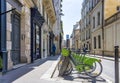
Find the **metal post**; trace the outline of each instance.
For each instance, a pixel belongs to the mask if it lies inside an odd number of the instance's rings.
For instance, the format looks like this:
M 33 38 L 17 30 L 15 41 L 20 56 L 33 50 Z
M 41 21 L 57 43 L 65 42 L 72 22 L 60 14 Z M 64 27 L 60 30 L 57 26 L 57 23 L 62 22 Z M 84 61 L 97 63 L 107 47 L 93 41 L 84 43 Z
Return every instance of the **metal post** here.
M 115 46 L 115 83 L 119 83 L 119 46 Z
M 33 59 L 34 54 L 33 49 L 34 49 L 33 42 L 34 42 L 33 39 L 34 35 L 33 37 L 34 31 L 34 26 L 32 16 L 33 18 L 33 9 L 31 7 L 31 62 L 32 64 L 34 60 Z
M 6 44 L 6 14 L 4 13 L 6 10 L 6 0 L 0 0 L 0 15 L 1 13 L 0 18 L 0 55 L 1 55 L 3 60 L 3 64 L 2 73 L 5 73 L 7 70 L 7 57 Z M 3 13 L 5 14 L 2 14 Z
M 95 55 L 95 50 L 94 52 L 94 57 Z

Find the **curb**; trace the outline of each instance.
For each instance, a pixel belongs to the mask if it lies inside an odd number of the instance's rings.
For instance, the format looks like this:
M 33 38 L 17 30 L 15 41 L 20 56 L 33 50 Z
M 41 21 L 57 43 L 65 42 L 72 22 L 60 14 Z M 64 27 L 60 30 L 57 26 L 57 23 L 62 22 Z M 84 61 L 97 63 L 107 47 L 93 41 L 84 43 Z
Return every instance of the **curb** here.
M 57 63 L 53 72 L 50 78 L 52 78 L 55 72 L 57 67 L 60 60 L 60 56 L 61 57 L 60 55 L 58 59 L 57 58 Z
M 12 70 L 16 70 L 20 68 L 29 64 L 30 63 L 27 63 L 23 64 L 17 64 L 21 66 L 19 66 L 15 65 L 17 66 L 12 68 L 12 69 L 6 71 L 8 72 L 2 73 L 4 72 L 0 72 L 0 76 L 2 76 L 8 73 L 9 72 L 14 71 Z
M 103 59 L 114 61 L 116 60 L 114 58 L 112 59 L 105 57 L 107 58 L 103 57 Z M 119 61 L 120 63 L 120 58 Z
M 59 58 L 58 56 L 58 59 L 55 61 L 53 63 L 49 69 L 41 76 L 41 79 L 48 79 L 52 78 L 52 77 L 54 74 L 56 67 L 57 69 L 57 65 L 59 61 L 60 56 Z
M 96 56 L 89 56 L 91 57 L 95 57 L 108 60 L 113 61 L 115 61 L 113 57 L 113 60 L 111 57 L 111 59 L 106 57 L 100 56 L 102 57 Z M 119 61 L 120 63 L 120 58 Z

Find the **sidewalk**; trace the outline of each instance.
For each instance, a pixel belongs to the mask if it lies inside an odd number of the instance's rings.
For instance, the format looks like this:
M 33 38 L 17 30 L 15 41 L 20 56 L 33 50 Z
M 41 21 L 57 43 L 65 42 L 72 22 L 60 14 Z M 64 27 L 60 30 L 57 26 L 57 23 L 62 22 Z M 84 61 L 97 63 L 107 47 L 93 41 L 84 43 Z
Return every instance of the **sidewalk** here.
M 113 83 L 111 81 L 106 78 L 107 77 L 102 75 L 96 78 L 92 78 L 82 73 L 83 74 L 81 74 L 74 69 L 73 70 L 71 74 L 67 76 L 59 77 L 58 76 L 58 72 L 59 72 L 57 68 L 56 69 L 55 74 L 54 74 L 52 79 L 56 80 L 54 81 L 59 81 L 61 83 Z M 103 77 L 104 77 L 104 78 L 103 79 Z
M 52 71 L 50 72 L 48 72 L 48 77 L 51 76 L 50 73 L 51 75 L 55 67 L 53 66 L 56 66 L 56 62 L 59 56 L 52 56 L 50 57 L 49 57 L 45 59 L 38 60 L 33 63 L 26 65 L 23 66 L 14 70 L 12 70 L 6 73 L 5 75 L 1 76 L 0 77 L 0 83 L 58 83 L 56 82 L 55 82 L 47 80 L 41 79 L 41 78 L 44 74 L 44 72 L 45 74 L 47 70 L 51 68 Z
M 14 70 L 7 72 L 5 75 L 1 76 L 0 77 L 0 83 L 108 83 L 110 82 L 106 82 L 104 78 L 100 77 L 96 79 L 95 78 L 96 82 L 92 82 L 93 78 L 92 80 L 90 77 L 86 77 L 83 75 L 79 75 L 78 77 L 78 74 L 72 74 L 68 76 L 60 77 L 58 77 L 58 71 L 57 69 L 55 71 L 55 68 L 57 68 L 57 65 L 57 64 L 59 60 L 59 56 L 53 56 L 49 57 L 45 59 L 41 59 L 34 62 L 35 63 L 28 64 Z M 55 72 L 54 74 L 52 73 Z

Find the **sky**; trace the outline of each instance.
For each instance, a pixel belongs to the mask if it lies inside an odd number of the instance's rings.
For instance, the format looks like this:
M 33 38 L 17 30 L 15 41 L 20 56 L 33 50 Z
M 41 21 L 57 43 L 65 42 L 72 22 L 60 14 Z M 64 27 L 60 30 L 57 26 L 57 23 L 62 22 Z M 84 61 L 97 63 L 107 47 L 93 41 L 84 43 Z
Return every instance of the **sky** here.
M 83 0 L 63 0 L 62 5 L 63 5 L 62 8 L 64 16 L 62 16 L 63 26 L 64 35 L 64 39 L 66 39 L 66 34 L 72 35 L 70 34 L 72 34 L 73 26 L 74 24 L 75 26 L 76 22 L 80 21 L 81 15 L 81 9 Z

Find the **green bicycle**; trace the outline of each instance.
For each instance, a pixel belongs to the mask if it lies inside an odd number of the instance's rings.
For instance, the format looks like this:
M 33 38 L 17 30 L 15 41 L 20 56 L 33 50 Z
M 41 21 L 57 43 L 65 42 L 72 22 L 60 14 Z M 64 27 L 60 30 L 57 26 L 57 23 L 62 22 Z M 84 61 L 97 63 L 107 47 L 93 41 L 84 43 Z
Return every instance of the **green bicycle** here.
M 62 49 L 62 55 L 59 62 L 58 63 L 59 76 L 67 75 L 71 74 L 71 73 L 73 69 L 72 64 L 71 64 L 68 56 L 71 54 L 69 53 L 70 51 L 66 49 Z
M 91 77 L 97 77 L 97 76 L 101 75 L 101 74 L 103 70 L 102 63 L 101 65 L 101 60 L 100 59 L 92 58 L 88 56 L 85 55 L 87 54 L 79 54 L 81 55 L 73 53 L 70 55 L 70 59 L 71 61 L 75 66 L 76 70 L 77 70 L 81 73 L 85 73 L 87 75 Z
M 62 56 L 62 57 L 59 62 L 58 65 L 59 75 L 67 75 L 71 74 L 71 73 L 73 69 L 73 67 L 75 67 L 77 71 L 81 73 L 85 73 L 87 75 L 91 77 L 96 77 L 100 75 L 101 75 L 101 74 L 103 70 L 102 63 L 101 65 L 101 60 L 94 58 L 92 58 L 85 55 L 87 54 L 79 54 L 81 55 L 72 52 L 71 54 L 68 50 L 64 49 L 62 55 L 64 55 L 66 56 Z

